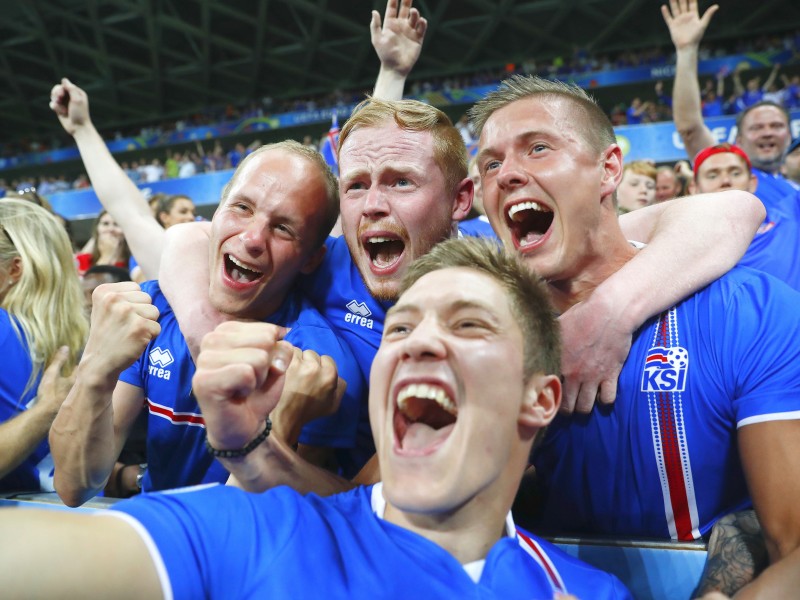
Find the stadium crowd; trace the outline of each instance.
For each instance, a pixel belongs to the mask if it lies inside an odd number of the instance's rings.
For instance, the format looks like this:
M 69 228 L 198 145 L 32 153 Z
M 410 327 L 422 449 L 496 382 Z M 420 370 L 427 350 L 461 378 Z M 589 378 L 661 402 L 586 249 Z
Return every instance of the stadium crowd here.
M 709 91 L 698 78 L 702 39 L 720 6 L 700 12 L 694 0 L 674 0 L 660 9 L 675 50 L 676 79 L 656 89 L 685 146 L 688 160 L 660 168 L 652 161 L 625 162 L 608 114 L 576 84 L 513 72 L 454 125 L 441 110 L 403 95 L 424 40 L 428 23 L 409 0 L 388 0 L 384 16 L 373 10 L 369 36 L 381 63 L 374 89 L 343 125 L 336 144 L 338 177 L 310 140 L 173 153 L 148 165 L 118 164 L 90 116 L 90 97 L 69 77 L 53 83 L 49 107 L 79 150 L 88 180 L 104 207 L 88 245 L 77 256 L 43 189 L 60 181 L 21 182 L 0 201 L 0 345 L 7 363 L 0 376 L 0 492 L 55 491 L 66 506 L 78 507 L 98 495 L 129 499 L 95 515 L 0 509 L 0 548 L 0 580 L 10 597 L 365 597 L 630 598 L 620 580 L 567 555 L 539 535 L 569 535 L 707 542 L 709 560 L 692 597 L 778 598 L 796 596 L 800 575 L 800 267 L 800 138 L 792 140 L 787 105 L 768 96 L 772 85 L 731 75 L 744 100 L 737 108 L 737 143 L 718 144 L 705 122 Z M 136 184 L 233 168 L 211 221 L 194 223 L 194 204 L 186 195 L 146 197 Z M 523 70 L 562 76 L 609 62 L 577 51 L 571 61 Z M 666 60 L 666 51 L 625 56 L 628 61 Z M 470 135 L 478 142 L 474 158 L 466 152 Z

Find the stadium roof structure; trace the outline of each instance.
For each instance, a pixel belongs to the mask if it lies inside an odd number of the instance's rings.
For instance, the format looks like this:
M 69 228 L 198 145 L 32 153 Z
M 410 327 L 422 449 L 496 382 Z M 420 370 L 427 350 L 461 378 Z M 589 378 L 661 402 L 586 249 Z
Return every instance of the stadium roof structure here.
M 49 89 L 64 75 L 89 92 L 93 119 L 104 129 L 121 128 L 187 115 L 204 107 L 236 103 L 264 97 L 311 96 L 331 91 L 370 88 L 379 65 L 370 44 L 368 27 L 371 9 L 384 10 L 385 0 L 0 0 L 0 104 L 1 142 L 61 130 L 48 108 Z M 670 44 L 659 10 L 660 2 L 652 0 L 416 0 L 415 5 L 429 20 L 429 30 L 415 79 L 455 75 L 532 58 L 543 60 L 572 55 L 576 45 L 594 53 L 610 53 Z M 783 0 L 725 0 L 706 35 L 709 41 L 790 32 L 800 28 L 800 3 Z

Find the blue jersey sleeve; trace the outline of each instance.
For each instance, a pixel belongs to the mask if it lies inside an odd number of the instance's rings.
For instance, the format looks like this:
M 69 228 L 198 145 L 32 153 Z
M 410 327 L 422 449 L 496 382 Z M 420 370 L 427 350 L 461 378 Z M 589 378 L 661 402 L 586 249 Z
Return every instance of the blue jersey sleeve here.
M 259 572 L 269 577 L 271 559 L 279 554 L 281 549 L 292 535 L 297 523 L 297 494 L 287 490 L 267 495 L 249 494 L 235 488 L 215 485 L 206 489 L 188 488 L 184 491 L 147 494 L 116 505 L 112 509 L 128 514 L 139 522 L 150 534 L 165 566 L 174 598 L 237 598 L 256 597 L 260 580 L 252 575 Z
M 365 402 L 367 388 L 357 362 L 347 343 L 335 335 L 331 329 L 323 326 L 304 326 L 293 328 L 285 339 L 300 349 L 312 349 L 320 355 L 326 355 L 332 358 L 337 366 L 338 374 L 347 384 L 346 390 L 342 398 L 338 411 L 332 415 L 315 420 L 307 424 L 302 430 L 299 441 L 303 444 L 328 447 L 351 448 L 355 446 L 357 430 L 362 407 Z
M 144 388 L 144 379 L 142 373 L 143 355 L 140 355 L 133 364 L 122 372 L 119 377 L 119 380 L 129 384 L 140 388 Z
M 730 294 L 724 317 L 730 323 L 724 330 L 724 343 L 716 345 L 724 352 L 723 357 L 736 377 L 729 385 L 730 397 L 734 398 L 733 404 L 734 418 L 738 427 L 755 422 L 783 419 L 800 419 L 800 294 L 779 280 L 758 272 L 746 270 L 748 277 Z

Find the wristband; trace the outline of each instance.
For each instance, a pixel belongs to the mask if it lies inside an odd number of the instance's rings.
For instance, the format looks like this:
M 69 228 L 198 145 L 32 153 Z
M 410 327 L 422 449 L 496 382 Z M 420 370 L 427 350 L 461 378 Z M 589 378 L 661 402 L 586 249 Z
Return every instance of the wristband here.
M 236 458 L 245 456 L 250 453 L 264 441 L 269 436 L 272 426 L 271 420 L 267 416 L 264 430 L 254 439 L 241 449 L 231 450 L 223 450 L 212 448 L 206 436 L 205 445 L 207 450 L 212 456 L 220 458 Z

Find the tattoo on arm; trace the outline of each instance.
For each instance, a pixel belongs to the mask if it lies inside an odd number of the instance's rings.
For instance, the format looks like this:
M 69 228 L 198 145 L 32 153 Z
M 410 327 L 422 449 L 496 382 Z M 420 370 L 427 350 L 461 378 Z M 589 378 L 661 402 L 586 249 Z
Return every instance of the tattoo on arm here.
M 754 510 L 748 510 L 726 515 L 715 524 L 709 541 L 707 561 L 700 581 L 691 598 L 697 598 L 713 591 L 718 591 L 732 597 L 737 591 L 755 579 L 770 564 L 762 531 Z

